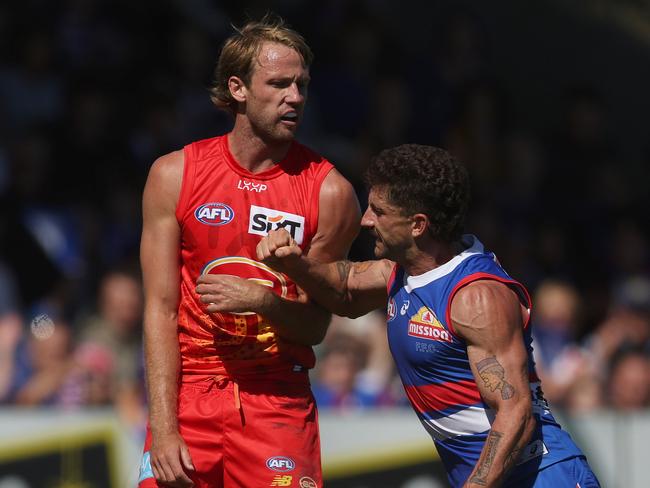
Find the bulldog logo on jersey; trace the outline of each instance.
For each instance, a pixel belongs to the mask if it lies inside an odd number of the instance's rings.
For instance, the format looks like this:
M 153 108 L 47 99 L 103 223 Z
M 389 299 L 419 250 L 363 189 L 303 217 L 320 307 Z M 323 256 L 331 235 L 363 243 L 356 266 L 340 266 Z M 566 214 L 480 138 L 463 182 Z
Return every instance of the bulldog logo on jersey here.
M 394 297 L 390 297 L 387 304 L 387 321 L 391 321 L 395 318 L 396 314 L 396 306 L 395 302 Z
M 248 233 L 266 236 L 269 231 L 284 228 L 289 232 L 298 245 L 302 244 L 305 224 L 305 217 L 287 212 L 251 205 L 250 210 L 250 216 Z
M 425 306 L 422 306 L 415 315 L 410 318 L 408 325 L 408 335 L 414 337 L 436 341 L 451 342 L 451 338 L 450 334 L 439 321 L 434 312 Z

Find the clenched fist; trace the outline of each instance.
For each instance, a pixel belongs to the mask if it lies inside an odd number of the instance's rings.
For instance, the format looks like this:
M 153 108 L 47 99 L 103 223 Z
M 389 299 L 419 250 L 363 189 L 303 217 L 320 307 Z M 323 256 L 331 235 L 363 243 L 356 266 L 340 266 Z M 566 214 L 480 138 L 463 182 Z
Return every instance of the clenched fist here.
M 288 232 L 284 229 L 270 231 L 259 243 L 256 250 L 258 259 L 278 271 L 285 272 L 293 266 L 299 259 L 302 255 L 302 250 Z

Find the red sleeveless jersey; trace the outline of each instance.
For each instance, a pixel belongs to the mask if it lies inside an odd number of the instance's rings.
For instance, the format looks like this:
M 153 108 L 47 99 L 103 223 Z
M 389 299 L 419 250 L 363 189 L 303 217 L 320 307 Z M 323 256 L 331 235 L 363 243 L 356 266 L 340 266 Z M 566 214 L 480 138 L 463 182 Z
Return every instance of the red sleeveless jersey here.
M 301 371 L 314 366 L 314 355 L 311 347 L 288 343 L 278 336 L 269 320 L 255 313 L 232 314 L 228 313 L 208 313 L 195 291 L 197 278 L 204 273 L 234 275 L 268 286 L 278 295 L 290 299 L 297 297 L 295 285 L 283 274 L 275 271 L 256 260 L 256 247 L 261 238 L 272 229 L 283 227 L 289 231 L 302 249 L 306 252 L 317 229 L 320 185 L 333 166 L 326 160 L 299 143 L 293 142 L 284 160 L 266 171 L 254 175 L 240 166 L 229 151 L 227 135 L 192 143 L 184 148 L 184 174 L 176 215 L 181 228 L 181 292 L 178 317 L 182 375 L 224 375 L 241 378 L 264 375 L 283 377 L 289 382 L 292 375 L 285 373 Z

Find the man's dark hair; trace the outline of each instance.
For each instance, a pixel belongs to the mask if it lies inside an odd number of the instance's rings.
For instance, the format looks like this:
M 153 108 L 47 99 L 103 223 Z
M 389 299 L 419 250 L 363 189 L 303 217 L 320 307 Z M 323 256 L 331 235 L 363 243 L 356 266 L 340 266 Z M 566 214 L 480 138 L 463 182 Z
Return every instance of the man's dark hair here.
M 436 147 L 412 144 L 406 144 L 381 151 L 372 161 L 366 171 L 365 178 L 369 187 L 380 187 L 386 190 L 389 203 L 399 206 L 405 215 L 420 213 L 426 214 L 429 219 L 431 236 L 444 242 L 451 242 L 459 238 L 462 234 L 470 197 L 469 180 L 466 169 L 446 151 Z

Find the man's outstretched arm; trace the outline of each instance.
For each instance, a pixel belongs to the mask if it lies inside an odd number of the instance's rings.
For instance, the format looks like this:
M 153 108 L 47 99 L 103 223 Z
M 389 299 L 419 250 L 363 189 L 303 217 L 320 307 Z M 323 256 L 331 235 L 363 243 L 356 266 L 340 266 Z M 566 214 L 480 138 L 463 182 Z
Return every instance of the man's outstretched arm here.
M 391 261 L 385 260 L 355 263 L 343 260 L 325 264 L 308 256 L 303 256 L 301 250 L 286 231 L 279 230 L 270 233 L 258 244 L 257 253 L 259 259 L 275 269 L 286 274 L 302 288 L 306 291 L 311 298 L 331 312 L 342 316 L 357 317 L 376 309 L 385 307 L 387 300 L 387 284 L 394 266 Z
M 455 330 L 467 343 L 467 350 L 471 369 L 482 398 L 496 413 L 478 462 L 466 482 L 464 487 L 498 487 L 506 478 L 509 471 L 515 464 L 521 449 L 527 445 L 530 440 L 536 425 L 533 415 L 528 373 L 528 360 L 523 338 L 524 318 L 528 312 L 519 301 L 515 292 L 506 285 L 494 280 L 483 280 L 471 283 L 458 292 L 451 304 L 451 320 Z

